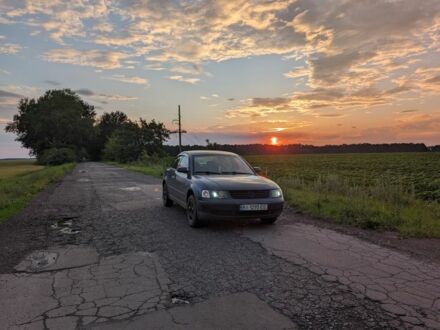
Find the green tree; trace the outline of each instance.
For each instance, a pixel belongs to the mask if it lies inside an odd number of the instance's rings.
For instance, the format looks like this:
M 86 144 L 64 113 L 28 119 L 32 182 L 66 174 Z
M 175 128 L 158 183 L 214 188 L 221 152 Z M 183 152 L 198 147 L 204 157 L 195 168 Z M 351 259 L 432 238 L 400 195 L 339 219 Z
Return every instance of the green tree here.
M 154 119 L 148 123 L 144 119 L 140 118 L 139 122 L 140 134 L 140 144 L 143 152 L 145 152 L 150 156 L 154 155 L 158 155 L 160 156 L 164 153 L 163 148 L 163 144 L 169 137 L 170 131 L 165 128 L 164 124 L 160 122 L 156 122 Z
M 142 149 L 140 143 L 140 128 L 136 123 L 132 122 L 128 122 L 122 127 L 114 131 L 110 138 L 108 140 L 105 146 L 103 153 L 104 159 L 124 163 L 132 162 L 138 160 L 142 152 Z
M 5 131 L 17 134 L 16 140 L 20 142 L 26 148 L 31 149 L 31 154 L 40 158 L 46 150 L 56 148 L 69 148 L 73 150 L 77 156 L 77 158 L 81 158 L 85 155 L 85 151 L 93 138 L 94 123 L 96 114 L 93 106 L 86 103 L 79 96 L 69 89 L 61 90 L 49 90 L 42 96 L 37 99 L 24 98 L 19 101 L 18 110 L 18 114 L 14 115 L 13 122 L 7 125 Z
M 120 111 L 114 111 L 116 112 L 105 113 L 101 116 L 95 128 L 95 138 L 94 142 L 90 148 L 90 155 L 92 159 L 97 160 L 101 160 L 103 151 L 107 142 L 111 136 L 116 130 L 121 128 L 130 122 L 126 114 Z
M 169 132 L 165 127 L 163 123 L 157 122 L 154 120 L 148 122 L 140 118 L 139 122 L 135 122 L 129 121 L 119 128 L 115 130 L 107 142 L 104 149 L 104 159 L 125 163 L 141 160 L 141 156 L 147 155 L 152 156 L 159 156 L 163 154 L 163 143 L 169 138 Z

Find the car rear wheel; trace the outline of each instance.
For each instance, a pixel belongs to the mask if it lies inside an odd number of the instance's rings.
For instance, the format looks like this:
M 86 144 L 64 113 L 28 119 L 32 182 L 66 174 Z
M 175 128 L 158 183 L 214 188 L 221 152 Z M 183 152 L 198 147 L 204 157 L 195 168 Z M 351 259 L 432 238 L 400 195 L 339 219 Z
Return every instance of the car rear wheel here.
M 162 193 L 163 204 L 165 207 L 169 207 L 173 206 L 173 201 L 169 198 L 168 191 L 166 183 L 163 184 L 163 189 Z
M 273 217 L 269 218 L 261 218 L 261 222 L 264 224 L 272 224 L 276 222 L 278 218 L 279 217 Z
M 187 203 L 186 212 L 188 224 L 192 227 L 200 227 L 201 223 L 197 213 L 197 206 L 196 201 L 194 195 L 190 195 L 187 200 Z

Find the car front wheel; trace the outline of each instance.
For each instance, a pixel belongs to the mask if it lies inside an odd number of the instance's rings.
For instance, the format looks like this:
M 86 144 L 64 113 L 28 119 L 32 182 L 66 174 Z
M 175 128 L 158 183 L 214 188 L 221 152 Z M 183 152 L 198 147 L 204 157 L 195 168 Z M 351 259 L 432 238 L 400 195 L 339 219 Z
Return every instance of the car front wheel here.
M 190 195 L 187 200 L 187 203 L 186 212 L 188 224 L 192 227 L 198 227 L 202 224 L 200 220 L 197 213 L 197 207 L 196 200 L 194 196 L 195 195 Z

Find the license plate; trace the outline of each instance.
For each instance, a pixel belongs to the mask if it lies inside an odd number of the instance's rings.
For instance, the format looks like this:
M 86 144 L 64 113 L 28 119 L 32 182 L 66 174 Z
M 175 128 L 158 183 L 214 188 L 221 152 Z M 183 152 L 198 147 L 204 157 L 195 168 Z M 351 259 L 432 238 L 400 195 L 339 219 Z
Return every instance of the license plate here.
M 267 211 L 268 209 L 268 204 L 243 204 L 245 205 L 240 205 L 240 211 Z

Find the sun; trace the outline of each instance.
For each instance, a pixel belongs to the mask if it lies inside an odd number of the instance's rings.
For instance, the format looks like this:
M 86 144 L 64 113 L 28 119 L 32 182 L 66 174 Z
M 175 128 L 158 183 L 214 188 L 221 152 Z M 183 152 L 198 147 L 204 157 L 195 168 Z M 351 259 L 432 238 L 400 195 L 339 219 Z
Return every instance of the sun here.
M 273 145 L 277 145 L 278 143 L 278 138 L 276 137 L 271 137 L 271 144 Z

